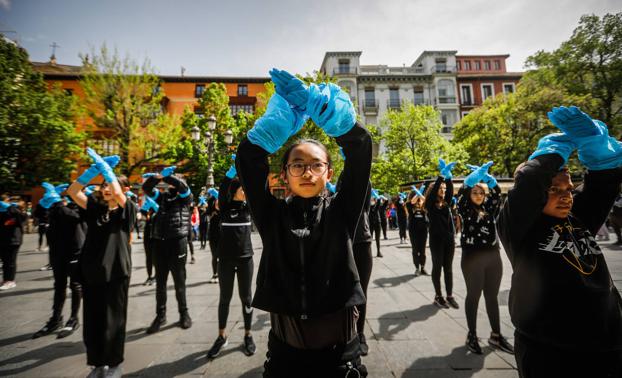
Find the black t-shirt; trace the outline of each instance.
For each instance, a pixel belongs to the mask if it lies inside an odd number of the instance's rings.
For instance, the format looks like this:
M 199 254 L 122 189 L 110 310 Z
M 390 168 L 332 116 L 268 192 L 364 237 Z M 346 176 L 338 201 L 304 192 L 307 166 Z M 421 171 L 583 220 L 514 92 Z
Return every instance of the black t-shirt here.
M 97 202 L 93 197 L 88 197 L 86 215 L 88 230 L 84 247 L 81 257 L 82 272 L 86 282 L 94 284 L 108 282 L 112 280 L 130 276 L 131 266 L 130 234 L 136 219 L 137 209 L 135 204 L 130 200 L 126 201 L 125 208 L 118 207 L 109 211 L 108 205 Z
M 47 238 L 50 249 L 50 257 L 54 260 L 59 262 L 63 261 L 68 262 L 74 259 L 79 255 L 84 244 L 87 229 L 85 221 L 86 212 L 74 204 L 65 206 L 62 202 L 58 202 L 49 209 L 49 227 L 47 230 Z

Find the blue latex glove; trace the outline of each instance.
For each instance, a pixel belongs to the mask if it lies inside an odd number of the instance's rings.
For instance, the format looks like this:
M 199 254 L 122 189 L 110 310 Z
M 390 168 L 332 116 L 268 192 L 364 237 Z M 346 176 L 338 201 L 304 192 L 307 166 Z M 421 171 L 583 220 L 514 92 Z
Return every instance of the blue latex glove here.
M 131 190 L 127 190 L 129 191 L 125 192 L 126 197 L 136 197 L 136 193 L 135 195 Z
M 147 196 L 144 197 L 144 202 L 143 207 L 147 206 L 146 210 L 148 211 L 150 209 L 154 211 L 154 212 L 158 212 L 159 208 L 159 206 L 156 201 L 154 201 L 151 197 Z
M 87 196 L 91 195 L 95 189 L 95 186 L 93 185 L 89 185 L 91 186 L 87 186 L 84 191 Z
M 93 161 L 97 169 L 102 175 L 105 181 L 109 183 L 117 181 L 116 175 L 115 175 L 111 166 L 98 154 L 91 148 L 88 146 L 86 151 Z
M 172 165 L 174 166 L 170 166 L 163 169 L 160 174 L 161 174 L 162 177 L 167 177 L 174 173 L 176 166 Z
M 45 182 L 41 185 L 46 191 L 43 197 L 40 201 L 41 205 L 48 210 L 53 204 L 61 201 L 62 200 L 60 196 L 56 191 L 56 188 L 50 183 Z
M 336 191 L 336 185 L 332 184 L 331 182 L 327 182 L 326 184 L 326 188 L 330 193 L 334 194 Z
M 141 176 L 145 179 L 148 179 L 149 178 L 157 175 L 157 173 L 149 172 L 150 173 L 145 173 Z
M 377 200 L 378 198 L 379 200 L 380 196 L 377 190 L 375 189 L 371 189 L 371 197 Z
M 575 106 L 568 107 L 560 106 L 547 113 L 549 119 L 556 127 L 571 138 L 592 136 L 601 134 L 598 127 L 594 122 L 592 118 Z
M 88 169 L 84 171 L 82 175 L 78 177 L 77 182 L 84 186 L 88 185 L 89 182 L 100 173 L 95 164 L 92 164 Z M 113 155 L 102 158 L 112 168 L 116 167 L 120 161 L 120 157 L 117 155 Z
M 276 93 L 282 97 L 296 110 L 305 112 L 309 95 L 308 90 L 308 86 L 304 84 L 304 82 L 293 75 L 286 71 L 273 68 L 269 73 L 275 86 Z
M 252 129 L 248 131 L 247 136 L 250 142 L 261 147 L 269 153 L 275 153 L 289 138 L 289 137 L 299 131 L 307 120 L 307 116 L 298 114 L 293 111 L 287 101 L 278 94 L 274 94 L 268 103 L 266 111 L 263 116 L 256 121 Z
M 307 112 L 318 126 L 323 129 L 326 134 L 332 137 L 338 137 L 345 134 L 354 127 L 356 120 L 356 114 L 349 95 L 345 92 L 337 85 L 332 83 L 329 83 L 324 86 L 317 86 L 313 84 L 309 87 L 309 102 L 307 106 Z
M 590 170 L 600 170 L 616 168 L 622 166 L 622 144 L 614 138 L 609 135 L 607 126 L 602 122 L 597 120 L 595 123 L 599 131 L 598 135 L 589 136 L 585 137 L 573 138 L 573 141 L 576 145 L 578 149 L 578 157 L 582 164 Z
M 407 194 L 402 192 L 400 192 L 399 195 L 400 200 L 402 200 L 402 201 L 406 199 L 407 198 Z
M 227 171 L 225 176 L 231 179 L 235 178 L 237 174 L 237 172 L 235 164 L 236 154 L 232 154 L 231 157 L 233 161 L 233 163 Z
M 457 204 L 457 198 L 454 196 L 453 196 L 451 201 L 451 205 L 454 206 Z
M 426 187 L 426 185 L 424 184 L 422 184 L 419 189 L 419 190 L 422 194 L 425 193 Z
M 554 133 L 542 137 L 539 141 L 536 149 L 529 158 L 529 160 L 533 159 L 538 156 L 548 154 L 555 153 L 562 157 L 564 161 L 564 165 L 566 164 L 569 157 L 576 147 L 572 139 L 565 134 L 561 133 Z
M 209 188 L 207 192 L 210 195 L 216 199 L 218 199 L 219 193 L 217 189 L 213 188 Z
M 387 199 L 384 195 L 380 195 L 380 199 L 386 201 L 387 201 Z
M 415 191 L 416 196 L 423 197 L 423 192 L 415 187 L 414 185 L 413 188 L 412 186 L 414 193 Z
M 441 158 L 439 160 L 439 167 L 440 175 L 446 179 L 451 180 L 453 177 L 452 172 L 451 172 L 455 165 L 456 165 L 455 161 L 448 164 Z
M 0 213 L 2 213 L 7 212 L 7 211 L 11 206 L 13 204 L 2 201 L 0 201 Z
M 497 181 L 495 177 L 488 173 L 487 172 L 485 176 L 482 180 L 482 182 L 486 184 L 489 188 L 493 188 L 497 186 L 498 185 Z
M 66 190 L 69 186 L 69 184 L 64 183 L 66 184 L 61 184 L 56 186 L 55 189 L 56 193 L 60 194 L 59 195 Z
M 199 200 L 198 205 L 199 206 L 207 205 L 207 200 L 205 196 L 199 196 Z
M 484 179 L 487 173 L 489 168 L 494 164 L 490 161 L 481 166 L 467 165 L 472 171 L 465 179 L 464 182 L 465 185 L 471 188 Z
M 341 157 L 345 162 L 346 158 L 346 157 L 343 151 L 343 148 L 341 147 L 339 147 L 339 153 Z

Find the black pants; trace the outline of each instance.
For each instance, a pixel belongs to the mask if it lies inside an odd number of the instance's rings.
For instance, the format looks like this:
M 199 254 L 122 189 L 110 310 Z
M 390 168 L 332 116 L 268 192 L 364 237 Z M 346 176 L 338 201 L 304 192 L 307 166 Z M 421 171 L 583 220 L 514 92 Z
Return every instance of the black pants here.
M 387 239 L 387 218 L 385 217 L 381 217 L 380 223 L 384 239 Z
M 578 377 L 603 378 L 617 378 L 622 377 L 622 350 L 610 352 L 599 352 L 581 348 L 575 350 L 561 349 L 551 345 L 546 345 L 535 342 L 523 336 L 515 330 L 515 357 L 520 378 Z
M 187 247 L 188 241 L 186 237 L 182 237 L 178 239 L 162 240 L 153 240 L 153 258 L 156 276 L 156 314 L 161 315 L 166 315 L 167 289 L 167 281 L 169 272 L 171 273 L 174 283 L 178 309 L 180 314 L 187 312 L 186 291 L 186 273 Z
M 97 284 L 84 283 L 83 288 L 84 299 L 83 322 L 83 336 L 87 354 L 87 364 L 94 366 L 116 366 L 124 361 L 124 349 L 127 313 L 129 277 L 117 279 L 107 283 Z
M 199 228 L 199 232 L 200 248 L 203 249 L 206 247 L 207 243 L 207 225 L 200 225 Z
M 426 257 L 425 251 L 427 239 L 427 228 L 423 228 L 415 229 L 412 225 L 409 229 L 409 234 L 412 252 L 413 262 L 416 269 L 423 268 L 425 267 Z
M 617 238 L 616 242 L 622 242 L 622 216 L 618 216 L 610 215 L 609 220 L 610 224 L 613 228 Z
M 493 333 L 500 334 L 500 322 L 499 307 L 497 298 L 499 291 L 503 270 L 501 258 L 498 250 L 469 251 L 465 252 L 463 248 L 461 263 L 461 267 L 466 285 L 467 293 L 465 303 L 465 310 L 469 331 L 476 335 L 476 327 L 478 303 L 482 292 L 484 293 L 486 308 Z
M 137 237 L 140 238 L 140 222 L 137 217 L 134 224 L 134 228 L 137 234 Z
M 252 289 L 251 289 L 254 266 L 252 257 L 244 257 L 246 258 L 224 259 L 220 259 L 218 265 L 220 293 L 218 315 L 219 329 L 225 329 L 229 312 L 229 307 L 233 292 L 234 280 L 237 271 L 238 292 L 242 304 L 242 308 L 245 330 L 250 330 L 253 310 L 251 306 L 252 298 Z
M 15 281 L 16 271 L 16 263 L 17 255 L 20 245 L 0 245 L 1 251 L 1 256 L 3 264 L 3 281 Z
M 380 232 L 381 228 L 379 223 L 371 223 L 370 225 L 370 229 L 372 236 L 375 240 L 377 252 L 377 256 L 381 254 L 380 247 L 380 236 L 381 238 Z
M 47 239 L 47 235 L 46 235 L 48 227 L 48 224 L 39 224 L 38 227 L 38 232 L 39 236 L 38 241 L 38 247 L 39 249 L 42 247 L 43 243 L 43 238 L 46 237 Z
M 371 248 L 371 242 L 363 242 L 361 243 L 357 243 L 353 245 L 353 251 L 355 264 L 359 275 L 361 285 L 366 298 L 367 298 L 367 290 L 371 275 L 373 263 L 373 260 Z M 357 333 L 364 333 L 364 328 L 366 317 L 366 304 L 356 306 L 359 312 L 359 317 L 357 321 Z
M 398 218 L 398 224 L 400 240 L 404 240 L 406 239 L 406 235 L 407 223 L 405 219 Z
M 191 228 L 188 233 L 188 237 L 187 241 L 191 256 L 194 256 L 194 252 L 193 239 L 194 241 L 193 232 Z
M 52 259 L 52 264 L 54 280 L 53 314 L 53 318 L 60 318 L 66 298 L 66 292 L 68 280 L 71 291 L 71 317 L 77 319 L 82 297 L 82 286 L 79 281 L 79 265 L 77 259 L 73 263 L 62 258 Z
M 219 261 L 217 252 L 218 244 L 217 239 L 214 237 L 210 237 L 209 240 L 210 250 L 212 254 L 211 264 L 212 266 L 213 274 L 215 277 L 218 273 L 218 261 Z
M 442 296 L 440 279 L 442 270 L 444 278 L 446 288 L 447 296 L 452 296 L 453 284 L 452 266 L 455 247 L 453 237 L 448 235 L 442 236 L 434 235 L 430 234 L 430 246 L 432 261 L 432 280 L 435 290 L 436 296 Z
M 146 262 L 146 268 L 148 276 L 148 278 L 152 278 L 153 276 L 153 244 L 154 242 L 145 232 L 143 242 L 145 254 Z

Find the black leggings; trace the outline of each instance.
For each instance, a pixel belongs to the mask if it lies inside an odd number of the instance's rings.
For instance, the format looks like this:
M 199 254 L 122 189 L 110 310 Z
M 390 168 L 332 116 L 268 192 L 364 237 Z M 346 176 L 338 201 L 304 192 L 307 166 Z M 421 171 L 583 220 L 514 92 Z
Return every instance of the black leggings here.
M 82 287 L 78 280 L 78 276 L 79 268 L 77 259 L 73 264 L 62 259 L 59 261 L 52 260 L 52 264 L 54 280 L 53 314 L 53 318 L 60 318 L 66 298 L 67 281 L 69 280 L 71 291 L 71 317 L 77 319 L 82 297 Z
M 206 247 L 207 243 L 207 225 L 200 225 L 199 228 L 199 232 L 200 248 L 203 249 Z
M 377 252 L 377 255 L 381 255 L 380 246 L 380 240 L 381 236 L 380 234 L 381 228 L 379 223 L 375 224 L 370 224 L 370 230 L 373 238 L 375 234 L 375 240 Z
M 186 270 L 185 266 L 187 259 L 187 237 L 169 240 L 153 240 L 153 255 L 156 277 L 156 313 L 162 316 L 166 314 L 167 291 L 167 282 L 169 270 L 172 276 L 174 284 L 176 297 L 178 304 L 178 309 L 180 314 L 187 312 L 186 291 Z
M 367 298 L 367 290 L 372 271 L 373 261 L 371 246 L 371 242 L 364 242 L 362 243 L 357 243 L 353 245 L 354 260 L 359 276 L 361 285 L 366 298 Z M 364 333 L 364 326 L 366 318 L 366 309 L 367 303 L 356 306 L 359 312 L 359 317 L 356 324 L 358 333 Z
M 148 233 L 144 233 L 144 237 L 143 242 L 145 254 L 146 262 L 146 268 L 148 276 L 148 278 L 152 278 L 153 276 L 153 239 L 150 238 L 147 234 Z
M 187 238 L 188 246 L 191 256 L 194 256 L 194 252 L 193 239 L 194 239 L 193 234 L 194 236 L 193 232 L 192 228 L 188 230 L 188 234 Z
M 418 268 L 424 268 L 426 260 L 425 247 L 426 247 L 427 235 L 428 233 L 426 228 L 415 229 L 414 227 L 409 227 L 409 234 L 412 251 L 413 262 L 417 270 Z
M 43 239 L 45 236 L 47 240 L 47 235 L 46 235 L 48 227 L 48 225 L 46 224 L 39 224 L 38 229 L 39 238 L 38 239 L 38 246 L 39 250 L 42 246 L 43 244 Z
M 406 233 L 407 225 L 406 220 L 398 218 L 398 224 L 400 240 L 405 240 L 406 238 Z
M 211 263 L 214 276 L 218 276 L 218 261 L 219 261 L 217 252 L 217 248 L 218 244 L 217 239 L 213 238 L 210 238 L 209 241 L 210 248 L 212 255 Z
M 446 235 L 444 236 L 430 235 L 430 246 L 432 261 L 432 280 L 434 287 L 436 296 L 442 296 L 440 279 L 441 275 L 441 271 L 443 271 L 445 284 L 446 288 L 447 296 L 452 296 L 453 282 L 452 266 L 455 246 L 454 243 L 453 236 Z
M 245 330 L 250 330 L 253 310 L 251 306 L 252 298 L 252 288 L 251 288 L 254 266 L 252 257 L 244 257 L 246 258 L 226 259 L 220 259 L 218 264 L 219 278 L 220 295 L 218 313 L 219 329 L 225 329 L 229 312 L 229 305 L 232 297 L 234 284 L 234 279 L 237 271 L 238 290 L 242 306 L 242 310 Z
M 382 218 L 381 216 L 381 220 L 380 223 L 384 239 L 387 239 L 387 219 L 386 217 Z
M 16 263 L 17 255 L 20 245 L 4 245 L 0 246 L 1 250 L 1 256 L 3 264 L 3 281 L 15 281 L 16 271 Z
M 476 335 L 476 327 L 478 303 L 482 292 L 484 293 L 486 308 L 492 330 L 496 334 L 500 334 L 500 322 L 499 307 L 497 298 L 499 291 L 503 269 L 501 260 L 499 250 L 465 251 L 463 250 L 461 262 L 461 267 L 466 285 L 467 293 L 465 301 L 465 310 L 469 332 Z

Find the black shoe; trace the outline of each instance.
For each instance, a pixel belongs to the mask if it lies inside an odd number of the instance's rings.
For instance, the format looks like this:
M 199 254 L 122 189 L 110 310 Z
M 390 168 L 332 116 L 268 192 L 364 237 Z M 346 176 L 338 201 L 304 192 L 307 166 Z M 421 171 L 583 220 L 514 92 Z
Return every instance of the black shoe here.
M 425 276 L 429 275 L 427 271 L 426 272 L 425 268 L 422 267 L 420 272 L 422 276 L 423 275 L 427 275 Z
M 383 258 L 383 255 L 380 253 L 379 252 L 376 256 L 376 257 L 381 258 Z
M 192 325 L 192 321 L 188 313 L 189 312 L 185 312 L 180 315 L 180 317 L 179 324 L 182 329 L 187 329 L 191 327 Z
M 442 296 L 438 296 L 436 297 L 435 298 L 433 303 L 438 307 L 447 309 L 450 307 Z
M 365 335 L 363 333 L 359 333 L 358 335 L 359 339 L 361 355 L 365 356 L 368 355 L 369 351 L 369 347 L 366 341 Z
M 143 284 L 143 286 L 148 286 L 152 284 L 152 280 L 154 280 L 150 277 L 149 276 Z
M 491 335 L 491 336 L 488 340 L 489 345 L 494 348 L 498 349 L 510 354 L 514 354 L 514 349 L 512 345 L 501 335 L 495 336 Z
M 75 330 L 79 328 L 79 324 L 78 319 L 74 317 L 70 317 L 65 325 L 60 331 L 57 337 L 58 339 L 66 337 L 71 335 Z
M 214 358 L 218 356 L 223 348 L 225 348 L 228 344 L 228 339 L 221 336 L 218 336 L 218 337 L 211 348 L 208 352 L 207 354 L 207 358 Z
M 194 256 L 192 256 L 190 262 L 190 264 L 195 264 L 196 261 Z
M 455 309 L 459 309 L 459 306 L 456 300 L 455 300 L 453 296 L 448 296 L 446 299 L 447 302 L 449 306 L 453 307 Z
M 256 346 L 253 339 L 251 335 L 250 334 L 244 336 L 244 353 L 248 356 L 255 354 L 256 350 Z
M 482 350 L 479 344 L 479 342 L 478 337 L 474 334 L 470 332 L 469 332 L 465 343 L 468 349 L 473 353 L 478 354 L 482 354 Z
M 167 320 L 165 315 L 157 315 L 150 326 L 146 331 L 147 334 L 151 334 L 155 333 L 159 331 L 162 325 L 166 324 Z
M 34 339 L 51 334 L 53 332 L 62 326 L 63 321 L 63 317 L 61 316 L 58 318 L 53 317 L 48 320 L 48 321 L 44 326 L 43 328 L 42 328 L 34 334 L 32 338 Z

